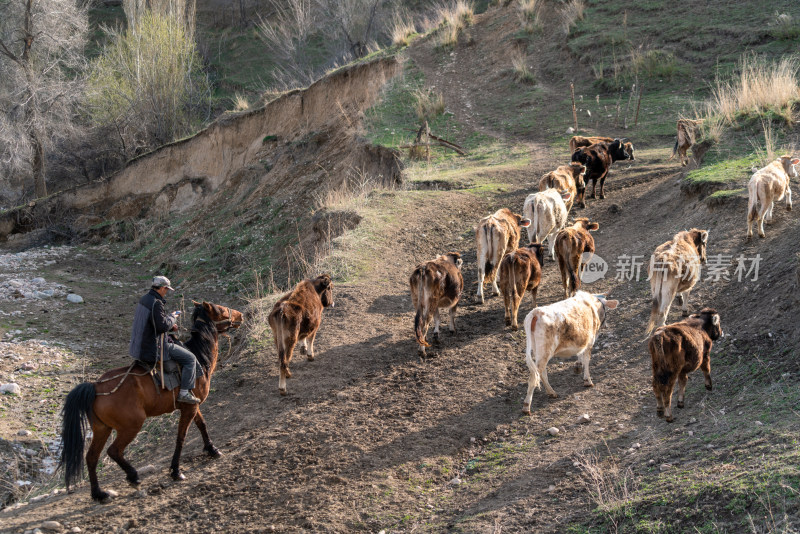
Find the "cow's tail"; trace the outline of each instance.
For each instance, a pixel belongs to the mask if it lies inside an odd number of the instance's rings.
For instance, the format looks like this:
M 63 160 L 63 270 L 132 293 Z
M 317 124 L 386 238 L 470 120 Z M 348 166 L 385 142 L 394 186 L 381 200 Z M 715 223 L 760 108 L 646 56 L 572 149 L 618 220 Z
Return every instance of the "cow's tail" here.
M 533 233 L 531 240 L 532 243 L 536 242 L 540 242 L 540 235 L 542 240 L 543 240 L 546 235 L 541 230 L 538 223 L 543 222 L 539 215 L 539 211 L 534 204 L 532 207 L 533 214 L 532 212 L 530 228 L 532 229 Z
M 495 266 L 492 260 L 494 256 L 494 243 L 492 238 L 490 226 L 486 224 L 483 228 L 487 245 L 487 254 L 484 265 L 484 272 L 486 281 L 491 281 L 494 277 L 494 272 Z
M 649 334 L 654 330 L 660 316 L 666 312 L 666 307 L 672 300 L 669 295 L 669 289 L 665 284 L 663 271 L 654 271 L 651 283 L 652 300 L 650 317 L 645 334 Z
M 283 330 L 284 326 L 283 323 L 286 316 L 284 312 L 284 307 L 285 303 L 281 304 L 280 312 L 277 316 L 274 324 L 276 345 L 278 352 L 280 369 L 286 378 L 291 378 L 292 376 L 287 359 L 286 348 Z
M 89 425 L 89 419 L 96 396 L 96 390 L 93 383 L 82 383 L 75 387 L 66 397 L 62 412 L 61 452 L 59 466 L 64 468 L 65 481 L 67 490 L 69 491 L 70 485 L 79 481 L 83 473 L 85 436 Z
M 748 185 L 748 191 L 749 195 L 748 204 L 747 219 L 748 223 L 755 220 L 758 220 L 758 206 L 759 202 L 758 193 L 758 185 L 755 181 L 751 181 Z M 763 205 L 763 198 L 762 203 Z
M 570 287 L 570 292 L 573 296 L 576 293 L 579 287 L 578 275 L 577 274 L 575 268 L 572 264 L 571 260 L 567 259 L 566 264 L 567 266 L 568 276 Z M 580 255 L 578 258 L 578 265 L 577 267 L 580 271 Z
M 678 150 L 679 140 L 677 136 L 676 139 L 673 149 L 671 157 L 668 160 L 668 161 L 673 159 L 676 155 Z
M 414 325 L 415 329 L 415 337 L 418 344 L 427 347 L 431 345 L 425 339 L 424 327 L 428 320 L 430 295 L 428 293 L 428 270 L 426 266 L 420 272 L 420 282 L 417 289 L 418 293 L 417 298 L 418 308 L 416 312 Z
M 537 320 L 536 314 L 534 313 L 531 320 L 530 326 L 526 333 L 527 334 L 526 357 L 526 363 L 531 375 L 534 390 L 537 389 L 541 389 L 541 377 L 537 368 L 535 355 L 536 351 L 536 346 L 534 334 Z
M 660 333 L 656 333 L 651 339 L 649 343 L 650 352 L 652 357 L 654 378 L 661 384 L 666 386 L 672 373 L 665 352 L 663 342 L 664 342 L 663 337 Z

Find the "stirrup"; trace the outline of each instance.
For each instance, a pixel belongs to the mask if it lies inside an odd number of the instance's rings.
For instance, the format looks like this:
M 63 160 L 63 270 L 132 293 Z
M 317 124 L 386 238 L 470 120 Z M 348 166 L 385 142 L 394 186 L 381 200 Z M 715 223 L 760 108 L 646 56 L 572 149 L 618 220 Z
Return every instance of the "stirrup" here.
M 179 394 L 176 400 L 178 402 L 186 403 L 191 404 L 198 404 L 201 402 L 200 399 L 194 396 L 191 391 L 190 391 L 185 394 Z

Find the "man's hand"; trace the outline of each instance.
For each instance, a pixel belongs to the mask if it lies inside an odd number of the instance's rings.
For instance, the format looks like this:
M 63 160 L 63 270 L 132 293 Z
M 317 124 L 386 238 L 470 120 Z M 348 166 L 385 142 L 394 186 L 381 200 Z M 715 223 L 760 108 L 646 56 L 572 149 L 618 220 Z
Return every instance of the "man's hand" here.
M 171 329 L 171 331 L 177 331 L 178 329 L 178 327 L 177 322 L 176 325 L 175 323 Z

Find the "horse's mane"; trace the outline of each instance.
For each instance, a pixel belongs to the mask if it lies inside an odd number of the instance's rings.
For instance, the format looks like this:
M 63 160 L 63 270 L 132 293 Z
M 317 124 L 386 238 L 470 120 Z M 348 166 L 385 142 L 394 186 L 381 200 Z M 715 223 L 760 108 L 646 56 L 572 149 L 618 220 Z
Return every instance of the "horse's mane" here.
M 191 338 L 184 344 L 196 357 L 207 373 L 211 365 L 213 356 L 213 350 L 217 345 L 218 336 L 216 327 L 203 306 L 196 305 L 192 314 L 192 323 Z

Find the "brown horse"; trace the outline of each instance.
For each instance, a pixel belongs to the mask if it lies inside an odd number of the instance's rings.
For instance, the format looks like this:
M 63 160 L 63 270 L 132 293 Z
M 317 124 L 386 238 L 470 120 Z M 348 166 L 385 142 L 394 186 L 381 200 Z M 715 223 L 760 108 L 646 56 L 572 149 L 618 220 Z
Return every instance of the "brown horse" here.
M 107 501 L 112 495 L 100 489 L 96 470 L 99 457 L 112 430 L 116 430 L 116 438 L 108 448 L 108 455 L 125 471 L 128 482 L 137 487 L 140 481 L 137 471 L 123 456 L 124 449 L 131 443 L 139 432 L 146 418 L 180 410 L 176 447 L 171 461 L 171 475 L 174 480 L 184 480 L 179 467 L 180 454 L 190 423 L 194 420 L 203 438 L 205 453 L 214 458 L 222 455 L 209 438 L 204 419 L 197 404 L 175 403 L 179 388 L 169 391 L 156 387 L 150 375 L 137 362 L 136 366 L 119 368 L 106 372 L 96 383 L 81 383 L 68 394 L 63 408 L 61 465 L 65 466 L 65 478 L 67 489 L 82 477 L 84 438 L 88 420 L 93 433 L 91 443 L 85 459 L 88 467 L 92 498 L 98 501 Z M 204 302 L 195 304 L 192 319 L 192 335 L 186 346 L 197 358 L 205 373 L 197 378 L 193 393 L 203 402 L 209 393 L 211 376 L 216 368 L 218 353 L 218 336 L 231 328 L 238 328 L 242 323 L 242 313 L 229 308 Z

